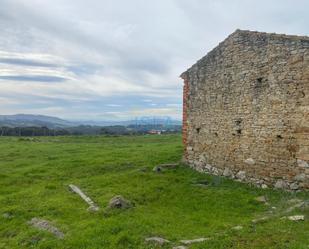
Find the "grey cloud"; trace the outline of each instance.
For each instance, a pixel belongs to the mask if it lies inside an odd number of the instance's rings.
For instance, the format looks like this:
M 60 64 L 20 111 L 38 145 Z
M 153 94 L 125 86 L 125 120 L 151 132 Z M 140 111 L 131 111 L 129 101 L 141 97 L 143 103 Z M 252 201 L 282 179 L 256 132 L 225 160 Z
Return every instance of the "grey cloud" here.
M 0 63 L 10 64 L 15 65 L 27 66 L 42 67 L 59 67 L 59 65 L 54 64 L 50 63 L 46 63 L 34 60 L 27 59 L 15 58 L 0 58 Z
M 145 72 L 158 73 L 166 72 L 169 68 L 167 55 L 162 61 L 163 55 L 156 46 L 155 43 L 160 43 L 162 39 L 158 33 L 158 42 L 153 41 L 147 41 L 147 36 L 155 36 L 155 32 L 148 31 L 144 38 L 142 32 L 146 31 L 142 24 L 142 20 L 136 19 L 131 21 L 140 22 L 137 26 L 142 26 L 135 34 L 139 40 L 129 38 L 125 39 L 119 45 L 109 38 L 114 31 L 112 27 L 121 27 L 125 25 L 126 20 L 129 16 L 125 13 L 124 17 L 117 20 L 107 20 L 107 26 L 108 32 L 106 33 L 105 28 L 98 26 L 98 30 L 94 32 L 87 32 L 79 26 L 77 20 L 73 20 L 55 13 L 44 12 L 35 5 L 30 7 L 25 4 L 18 4 L 18 1 L 11 0 L 7 1 L 3 1 L 1 11 L 2 9 L 9 20 L 17 26 L 24 26 L 24 30 L 30 27 L 36 29 L 43 34 L 54 39 L 60 39 L 75 44 L 85 50 L 98 51 L 103 57 L 112 58 L 110 63 L 117 67 L 121 67 L 122 71 L 134 71 L 134 75 Z M 101 16 L 108 15 L 105 5 L 102 4 L 99 6 L 102 10 Z M 117 5 L 110 9 L 117 12 Z M 128 4 L 123 4 L 123 7 L 128 7 Z M 77 11 L 83 11 L 81 9 Z
M 20 81 L 41 82 L 63 82 L 67 80 L 66 78 L 58 76 L 37 75 L 36 75 L 9 75 L 5 76 L 0 76 L 0 80 Z
M 159 0 L 155 1 L 133 0 L 129 1 L 117 0 L 47 0 L 43 1 L 27 0 L 0 0 L 1 4 L 0 13 L 0 27 L 2 34 L 0 41 L 0 50 L 10 51 L 22 53 L 32 53 L 51 54 L 62 57 L 69 63 L 60 66 L 66 72 L 60 72 L 61 77 L 48 73 L 43 77 L 35 77 L 39 81 L 54 83 L 59 82 L 59 91 L 69 95 L 74 95 L 68 85 L 76 86 L 76 92 L 81 95 L 86 93 L 87 88 L 82 85 L 95 86 L 97 90 L 92 92 L 90 97 L 94 99 L 94 103 L 87 103 L 87 111 L 84 113 L 98 112 L 97 108 L 109 103 L 116 104 L 120 103 L 127 105 L 132 103 L 143 110 L 143 103 L 134 100 L 130 86 L 134 85 L 141 86 L 142 90 L 136 94 L 137 98 L 149 97 L 147 93 L 154 92 L 162 97 L 154 103 L 161 107 L 169 103 L 181 103 L 182 83 L 178 75 L 204 55 L 237 28 L 263 31 L 304 35 L 309 35 L 308 16 L 309 2 L 306 0 L 266 0 Z M 1 64 L 23 67 L 43 67 L 51 70 L 57 71 L 54 66 L 59 64 L 52 61 L 47 63 L 34 60 L 10 59 L 4 59 Z M 22 73 L 2 80 L 19 81 L 24 81 L 31 86 L 28 75 L 25 79 Z M 103 98 L 99 92 L 103 91 L 105 87 L 112 90 L 113 86 L 115 90 L 104 102 L 96 101 Z M 62 75 L 70 75 L 77 76 L 80 83 L 76 84 Z M 122 111 L 122 108 L 110 107 L 110 111 Z M 128 101 L 118 101 L 119 93 L 123 94 L 120 98 Z M 81 105 L 80 110 L 86 108 Z

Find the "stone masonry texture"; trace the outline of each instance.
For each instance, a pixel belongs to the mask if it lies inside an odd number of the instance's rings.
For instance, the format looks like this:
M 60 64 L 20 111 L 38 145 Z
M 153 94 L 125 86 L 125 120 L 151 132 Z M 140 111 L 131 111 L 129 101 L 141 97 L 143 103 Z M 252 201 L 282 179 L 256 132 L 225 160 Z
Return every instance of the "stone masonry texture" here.
M 189 165 L 197 170 L 252 183 L 263 188 L 272 187 L 294 190 L 309 189 L 309 37 L 237 30 L 180 76 L 184 79 L 183 140 L 185 147 L 184 158 Z

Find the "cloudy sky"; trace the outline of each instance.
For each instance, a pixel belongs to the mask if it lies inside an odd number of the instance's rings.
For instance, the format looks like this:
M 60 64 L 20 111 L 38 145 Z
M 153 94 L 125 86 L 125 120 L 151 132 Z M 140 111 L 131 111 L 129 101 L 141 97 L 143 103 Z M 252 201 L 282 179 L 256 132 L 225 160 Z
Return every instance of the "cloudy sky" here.
M 30 113 L 58 116 L 66 119 L 85 120 L 104 120 L 127 119 L 138 116 L 170 116 L 181 119 L 182 83 L 179 75 L 227 36 L 238 28 L 270 32 L 304 35 L 309 35 L 309 0 L 158 0 L 154 1 L 136 0 L 0 0 L 0 114 Z

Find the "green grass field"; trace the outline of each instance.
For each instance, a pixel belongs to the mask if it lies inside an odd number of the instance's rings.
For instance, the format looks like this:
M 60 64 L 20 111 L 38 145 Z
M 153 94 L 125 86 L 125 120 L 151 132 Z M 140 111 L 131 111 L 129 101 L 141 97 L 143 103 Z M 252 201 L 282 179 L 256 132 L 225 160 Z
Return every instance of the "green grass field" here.
M 290 213 L 283 215 L 279 214 L 292 205 L 291 199 L 309 200 L 309 193 L 289 193 L 272 190 L 262 190 L 219 177 L 214 177 L 196 172 L 184 165 L 159 173 L 152 171 L 153 167 L 161 163 L 180 162 L 182 155 L 181 135 L 166 135 L 162 136 L 108 137 L 42 137 L 32 140 L 16 138 L 0 138 L 0 249 L 43 248 L 67 249 L 130 248 L 157 248 L 153 245 L 145 244 L 145 237 L 160 236 L 172 242 L 161 248 L 171 248 L 180 244 L 179 239 L 211 238 L 205 242 L 192 245 L 188 248 L 241 248 L 248 249 L 291 248 L 298 249 L 309 248 L 309 208 L 296 209 Z M 62 241 L 46 231 L 37 230 L 26 223 L 34 217 L 49 220 L 66 235 Z M 95 201 L 101 208 L 98 213 L 87 212 L 87 204 L 77 195 L 68 190 L 68 184 L 76 184 Z M 135 205 L 132 209 L 112 211 L 104 209 L 112 197 L 121 194 Z M 305 221 L 291 221 L 280 217 L 297 214 L 305 214 Z M 252 220 L 267 215 L 273 216 L 268 220 L 253 225 Z M 269 199 L 269 205 L 257 202 L 255 198 L 262 195 Z M 244 227 L 238 231 L 231 229 L 239 224 Z M 204 188 L 196 183 L 209 182 Z

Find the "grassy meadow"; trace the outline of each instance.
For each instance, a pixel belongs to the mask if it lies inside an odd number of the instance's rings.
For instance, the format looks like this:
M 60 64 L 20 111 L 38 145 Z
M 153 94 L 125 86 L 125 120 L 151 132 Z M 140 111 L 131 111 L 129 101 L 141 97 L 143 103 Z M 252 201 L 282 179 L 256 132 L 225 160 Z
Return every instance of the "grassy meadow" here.
M 154 245 L 145 243 L 145 238 L 157 236 L 170 240 L 172 242 L 160 248 L 172 248 L 181 244 L 178 240 L 208 237 L 209 241 L 193 244 L 187 248 L 197 249 L 208 248 L 214 249 L 237 248 L 248 249 L 259 248 L 268 249 L 273 248 L 282 249 L 286 248 L 301 249 L 309 248 L 309 210 L 305 208 L 296 209 L 285 215 L 279 213 L 292 206 L 295 199 L 309 200 L 309 193 L 290 193 L 273 190 L 264 190 L 226 179 L 199 173 L 182 164 L 174 169 L 167 169 L 160 173 L 151 170 L 158 164 L 165 163 L 180 162 L 183 150 L 180 135 L 156 135 L 152 136 L 134 136 L 112 137 L 97 136 L 63 137 L 40 137 L 32 139 L 12 137 L 0 137 L 0 249 L 44 248 L 57 249 L 82 249 L 121 248 L 125 249 L 158 248 Z M 34 217 L 49 220 L 65 234 L 64 239 L 59 239 L 49 232 L 39 230 L 26 223 Z M 94 213 L 87 211 L 87 204 L 77 195 L 69 191 L 68 184 L 76 184 L 99 205 L 101 211 Z M 116 195 L 121 195 L 132 202 L 135 207 L 125 210 L 106 210 L 109 199 Z M 291 221 L 281 217 L 298 214 L 305 215 L 305 221 Z M 252 220 L 267 215 L 274 216 L 268 220 L 254 224 Z M 258 202 L 255 198 L 264 195 L 268 200 L 268 205 Z M 231 229 L 236 226 L 243 226 L 241 230 Z

